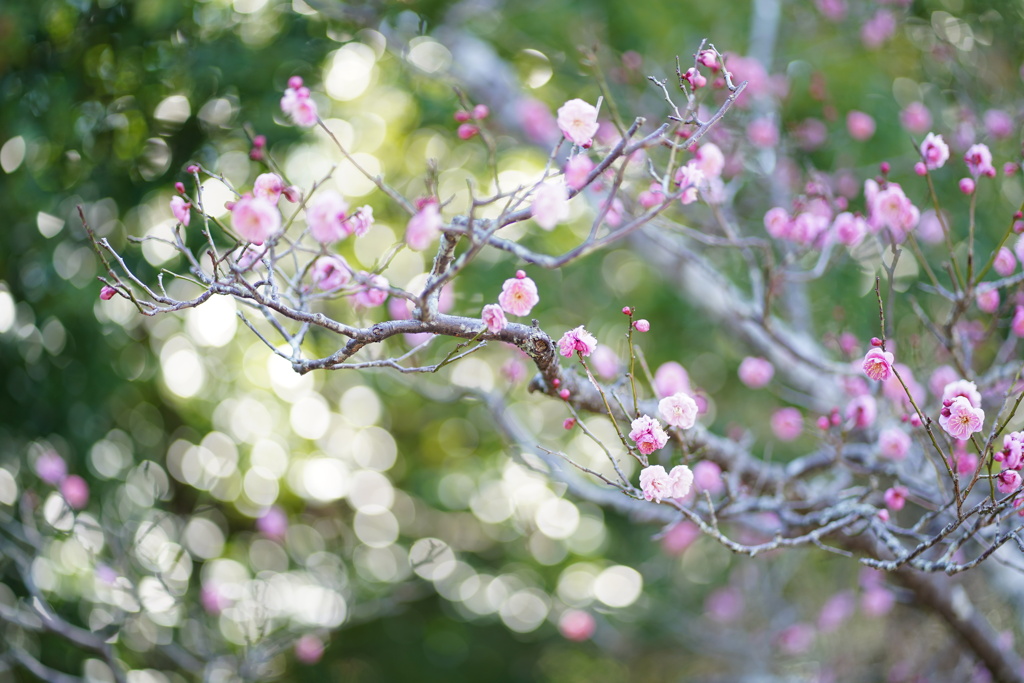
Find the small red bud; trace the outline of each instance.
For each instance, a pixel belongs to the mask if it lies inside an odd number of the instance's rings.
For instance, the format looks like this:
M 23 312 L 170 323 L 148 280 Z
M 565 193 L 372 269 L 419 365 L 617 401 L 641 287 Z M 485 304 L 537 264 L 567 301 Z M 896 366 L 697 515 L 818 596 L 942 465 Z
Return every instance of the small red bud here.
M 104 285 L 101 289 L 99 297 L 102 300 L 109 300 L 116 294 L 116 290 L 112 287 L 108 285 Z
M 976 186 L 974 180 L 970 178 L 964 177 L 959 182 L 959 188 L 962 193 L 966 195 L 970 195 L 974 193 Z
M 472 115 L 467 111 L 463 110 L 459 110 L 454 113 L 454 120 L 459 123 L 464 123 L 469 121 Z
M 193 174 L 193 175 L 198 173 L 200 169 L 198 165 L 192 164 L 194 165 L 189 165 L 186 170 L 189 174 Z
M 831 422 L 829 418 L 825 416 L 822 416 L 817 419 L 817 425 L 819 429 L 823 431 L 827 431 L 831 426 Z
M 574 427 L 576 423 L 576 419 L 572 417 L 566 418 L 563 422 L 563 428 L 566 430 L 570 430 Z
M 633 310 L 631 307 L 627 306 L 622 308 L 622 313 L 627 316 L 632 316 L 633 314 Z
M 562 381 L 558 378 L 554 378 L 552 381 L 552 385 L 556 388 L 560 386 Z
M 876 337 L 872 337 L 870 341 L 872 347 L 881 347 L 883 342 L 882 341 L 882 340 Z
M 296 75 L 289 78 L 288 83 L 288 87 L 292 89 L 300 89 L 303 85 L 303 79 L 299 76 Z
M 515 274 L 516 279 L 525 279 L 526 275 L 525 271 L 521 270 L 517 270 Z
M 472 114 L 473 118 L 477 120 L 481 120 L 487 118 L 490 112 L 488 107 L 484 104 L 479 104 L 474 107 Z
M 460 139 L 464 140 L 468 140 L 476 136 L 479 132 L 479 127 L 468 123 L 464 123 L 458 127 L 457 134 Z
M 263 161 L 264 157 L 264 153 L 262 149 L 255 147 L 249 151 L 249 158 L 253 161 Z
M 570 393 L 568 389 L 561 389 L 558 394 L 560 398 L 567 401 L 570 396 Z
M 253 140 L 253 146 L 259 148 L 264 148 L 266 145 L 266 137 L 263 135 L 256 135 Z
M 174 186 L 176 191 L 180 194 L 185 194 L 185 188 L 183 183 L 179 181 L 180 182 L 175 182 Z
M 1018 211 L 1013 215 L 1014 219 L 1021 220 L 1019 219 L 1024 219 L 1024 212 Z
M 914 172 L 919 176 L 925 176 L 927 173 L 927 168 L 923 162 L 917 162 L 914 166 Z

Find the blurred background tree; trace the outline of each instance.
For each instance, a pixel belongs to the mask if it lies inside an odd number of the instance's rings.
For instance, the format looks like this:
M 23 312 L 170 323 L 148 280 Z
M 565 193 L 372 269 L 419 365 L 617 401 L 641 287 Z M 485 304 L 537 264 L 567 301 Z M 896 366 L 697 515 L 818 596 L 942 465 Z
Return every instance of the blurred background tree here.
M 237 651 L 281 625 L 203 604 L 203 586 L 249 586 L 236 575 L 289 575 L 291 596 L 315 574 L 343 597 L 328 615 L 316 610 L 324 595 L 309 592 L 286 622 L 330 643 L 318 664 L 277 654 L 262 675 L 298 681 L 313 676 L 344 680 L 734 680 L 766 672 L 785 680 L 878 680 L 894 668 L 967 681 L 959 650 L 937 648 L 947 636 L 908 606 L 887 610 L 901 592 L 881 594 L 842 559 L 804 551 L 762 561 L 735 558 L 706 538 L 678 545 L 652 540 L 658 529 L 569 498 L 516 463 L 485 409 L 462 393 L 501 385 L 517 358 L 495 348 L 432 378 L 376 373 L 298 376 L 237 324 L 233 303 L 147 320 L 121 301 L 99 302 L 99 267 L 75 213 L 80 204 L 93 228 L 116 245 L 169 228 L 167 201 L 193 161 L 246 188 L 262 169 L 249 159 L 250 135 L 263 134 L 291 181 L 308 186 L 332 167 L 339 191 L 372 204 L 379 221 L 372 238 L 344 250 L 349 261 L 367 267 L 403 233 L 405 219 L 315 134 L 285 125 L 278 102 L 289 76 L 301 74 L 321 99 L 323 116 L 363 164 L 383 171 L 410 198 L 424 194 L 428 159 L 437 159 L 441 196 L 463 193 L 467 179 L 486 184 L 487 150 L 455 137 L 456 88 L 492 109 L 497 149 L 511 178 L 543 169 L 550 139 L 517 142 L 530 132 L 520 107 L 537 101 L 552 111 L 568 98 L 605 96 L 626 120 L 666 109 L 646 76 L 670 77 L 706 37 L 722 49 L 766 60 L 774 106 L 734 114 L 724 140 L 757 115 L 777 117 L 787 155 L 745 159 L 731 186 L 750 224 L 797 192 L 810 169 L 863 182 L 886 159 L 908 177 L 915 152 L 899 114 L 910 102 L 923 102 L 948 137 L 985 135 L 990 109 L 1010 116 L 1010 134 L 988 136 L 1001 157 L 1020 158 L 1022 9 L 1019 2 L 816 3 L 757 0 L 739 12 L 702 2 L 316 2 L 265 0 L 43 0 L 0 7 L 0 190 L 7 221 L 0 233 L 0 469 L 0 513 L 7 522 L 22 493 L 48 496 L 30 469 L 40 453 L 53 448 L 90 483 L 94 517 L 123 523 L 128 549 L 89 549 L 74 533 L 49 547 L 31 572 L 67 620 L 99 630 L 118 615 L 100 596 L 104 569 L 127 577 L 148 529 L 161 525 L 166 539 L 147 571 L 177 576 L 176 612 L 147 601 L 123 633 L 117 656 L 155 681 L 189 677 L 188 657 L 164 649 L 173 630 L 213 633 Z M 681 360 L 710 401 L 709 427 L 746 430 L 782 459 L 813 443 L 774 444 L 767 418 L 785 396 L 749 393 L 734 378 L 745 351 L 627 249 L 592 256 L 569 271 L 532 273 L 547 298 L 540 321 L 584 323 L 603 340 L 621 339 L 621 306 L 634 305 L 656 326 L 643 348 L 652 365 Z M 871 297 L 835 309 L 834 290 L 868 292 L 874 271 L 870 254 L 836 268 L 833 288 L 812 292 L 806 313 L 820 335 L 870 337 L 877 324 Z M 54 670 L 106 680 L 87 655 L 54 635 L 25 639 L 7 625 L 9 640 Z M 458 281 L 454 306 L 475 312 L 518 266 L 510 258 Z M 429 567 L 411 574 L 407 554 L 417 537 L 439 537 L 461 557 L 431 587 Z M 1020 181 L 1006 177 L 992 202 L 980 208 L 979 240 L 990 247 L 1001 237 L 1007 206 L 1021 204 Z M 509 383 L 509 403 L 518 416 L 558 436 L 563 418 L 519 383 Z M 800 628 L 815 622 L 827 598 L 861 600 L 859 617 L 806 643 Z M 559 635 L 556 623 L 565 607 L 581 608 L 598 617 L 593 639 L 579 644 Z M 178 265 L 170 253 L 150 243 L 131 255 L 145 278 Z M 11 557 L 0 560 L 0 603 L 11 605 L 28 590 Z M 979 605 L 1007 633 L 1020 628 L 1018 607 L 989 595 Z M 258 533 L 254 520 L 275 503 L 291 517 L 287 534 Z M 423 273 L 426 255 L 403 252 L 393 265 L 396 281 Z M 853 139 L 846 123 L 851 109 L 869 113 L 878 128 L 866 139 Z M 569 247 L 574 236 L 558 232 L 531 238 L 551 250 Z M 569 451 L 586 448 L 569 434 L 551 438 Z M 11 657 L 0 679 L 23 680 Z M 228 198 L 209 185 L 210 204 Z M 778 167 L 774 184 L 757 173 Z

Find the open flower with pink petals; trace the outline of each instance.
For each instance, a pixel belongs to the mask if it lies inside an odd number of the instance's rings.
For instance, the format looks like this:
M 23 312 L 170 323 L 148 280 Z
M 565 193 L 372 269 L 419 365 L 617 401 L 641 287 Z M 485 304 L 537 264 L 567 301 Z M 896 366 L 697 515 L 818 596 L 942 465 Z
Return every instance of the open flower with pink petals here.
M 254 196 L 263 198 L 275 204 L 279 200 L 285 189 L 285 184 L 281 177 L 274 173 L 265 173 L 258 176 L 254 182 L 253 191 Z
M 648 455 L 665 446 L 668 440 L 668 436 L 657 420 L 645 414 L 632 421 L 629 438 L 635 442 L 638 449 L 643 455 Z
M 576 98 L 568 101 L 559 108 L 557 114 L 557 124 L 564 136 L 575 144 L 584 147 L 588 147 L 592 144 L 593 138 L 599 129 L 597 108 L 581 99 Z
M 943 407 L 940 413 L 939 424 L 950 436 L 960 440 L 968 439 L 971 434 L 981 431 L 985 415 L 983 409 L 973 407 L 968 399 L 963 396 L 958 396 L 953 399 L 943 401 Z
M 970 172 L 975 179 L 983 175 L 989 177 L 993 177 L 997 174 L 992 162 L 992 155 L 986 144 L 979 143 L 970 147 L 965 154 L 964 160 L 967 165 Z
M 967 399 L 973 408 L 981 408 L 981 395 L 974 382 L 962 379 L 959 379 L 948 383 L 943 387 L 941 398 L 943 402 L 954 399 L 958 397 L 963 397 Z
M 660 502 L 665 499 L 682 498 L 689 494 L 693 481 L 693 474 L 689 467 L 682 465 L 674 467 L 668 473 L 662 465 L 653 465 L 643 469 L 640 474 L 641 489 L 645 499 L 649 501 Z
M 306 220 L 313 238 L 323 244 L 331 243 L 342 239 L 349 234 L 346 224 L 348 204 L 338 193 L 332 190 L 323 190 L 314 197 L 306 209 Z
M 550 231 L 558 224 L 566 220 L 569 216 L 568 190 L 564 183 L 558 182 L 543 183 L 535 190 L 531 207 L 531 214 L 535 221 L 542 229 Z
M 358 237 L 365 235 L 374 223 L 373 208 L 368 205 L 364 205 L 356 210 L 349 218 L 347 225 L 347 230 L 350 234 L 354 234 Z
M 770 382 L 774 374 L 774 367 L 771 362 L 764 358 L 758 357 L 746 357 L 741 363 L 738 369 L 738 375 L 740 380 L 748 387 L 754 389 L 762 388 Z
M 934 170 L 942 167 L 949 158 L 949 147 L 943 139 L 941 135 L 937 135 L 933 133 L 928 133 L 921 145 L 920 150 L 921 156 L 926 166 L 930 170 Z
M 289 86 L 285 91 L 280 103 L 282 111 L 291 118 L 295 124 L 304 127 L 310 127 L 316 124 L 318 117 L 317 104 L 311 99 L 309 89 L 303 86 L 302 78 L 294 76 L 289 79 Z
M 176 220 L 185 227 L 188 227 L 190 222 L 190 214 L 191 204 L 184 201 L 184 199 L 178 196 L 174 196 L 170 201 L 170 209 Z
M 869 378 L 878 381 L 884 381 L 889 379 L 893 374 L 892 366 L 895 358 L 891 352 L 884 351 L 880 348 L 874 347 L 867 352 L 863 362 L 863 371 Z
M 683 429 L 689 429 L 694 426 L 699 410 L 697 403 L 692 397 L 685 393 L 680 392 L 660 400 L 659 405 L 659 414 L 669 425 Z
M 405 240 L 411 249 L 419 251 L 429 246 L 439 235 L 443 222 L 437 203 L 432 201 L 427 201 L 415 215 L 411 217 L 407 225 Z
M 569 159 L 565 166 L 564 175 L 566 185 L 575 190 L 579 190 L 583 188 L 590 173 L 594 169 L 595 164 L 589 157 L 584 154 L 577 154 Z
M 566 357 L 570 357 L 577 352 L 584 356 L 588 356 L 594 351 L 597 346 L 597 339 L 582 326 L 580 326 L 564 333 L 558 342 L 560 354 Z
M 501 293 L 498 297 L 498 302 L 503 310 L 510 315 L 521 316 L 526 316 L 539 301 L 538 291 L 535 282 L 522 271 L 517 271 L 516 277 L 507 279 L 503 284 Z
M 999 492 L 1004 494 L 1008 494 L 1013 492 L 1020 488 L 1022 481 L 1022 477 L 1016 470 L 1006 469 L 1000 472 L 996 480 L 996 486 Z
M 489 331 L 493 334 L 499 333 L 507 324 L 507 320 L 503 311 L 499 305 L 495 304 L 488 304 L 483 307 L 481 316 L 484 323 Z
M 345 260 L 339 255 L 329 255 L 318 258 L 314 263 L 310 272 L 311 281 L 320 291 L 331 292 L 341 288 L 350 282 L 352 278 L 352 272 Z
M 281 216 L 276 206 L 264 198 L 245 195 L 235 203 L 231 209 L 232 219 L 232 225 L 236 233 L 243 239 L 256 245 L 261 245 L 281 229 Z
M 389 281 L 382 275 L 372 275 L 362 270 L 358 275 L 358 279 L 362 284 L 360 289 L 353 294 L 353 303 L 358 307 L 369 308 L 379 306 L 384 303 L 389 294 L 388 289 L 390 285 Z

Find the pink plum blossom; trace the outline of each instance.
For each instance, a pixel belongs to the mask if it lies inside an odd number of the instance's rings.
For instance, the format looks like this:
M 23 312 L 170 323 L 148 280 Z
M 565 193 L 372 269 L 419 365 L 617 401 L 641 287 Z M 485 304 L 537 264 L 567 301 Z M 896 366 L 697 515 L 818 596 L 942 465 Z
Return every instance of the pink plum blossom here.
M 982 175 L 992 177 L 996 176 L 996 171 L 992 164 L 992 156 L 988 147 L 985 144 L 979 143 L 970 147 L 965 154 L 964 160 L 967 165 L 970 172 L 974 178 L 978 178 Z
M 578 191 L 584 187 L 588 177 L 595 166 L 594 162 L 590 158 L 584 154 L 577 154 L 569 159 L 566 164 L 564 174 L 565 182 L 568 187 Z
M 517 271 L 516 277 L 507 279 L 503 284 L 501 293 L 497 299 L 501 307 L 508 315 L 527 316 L 533 308 L 539 301 L 538 291 L 535 282 L 521 271 Z
M 942 167 L 949 158 L 949 148 L 941 136 L 930 132 L 926 136 L 920 147 L 921 156 L 926 165 L 929 170 L 934 170 Z
M 316 124 L 318 117 L 317 104 L 311 99 L 309 89 L 303 86 L 301 78 L 294 76 L 289 81 L 289 86 L 285 91 L 280 103 L 283 113 L 290 117 L 295 124 L 304 127 L 310 127 Z
M 790 626 L 782 630 L 777 636 L 776 641 L 778 648 L 784 653 L 790 655 L 796 655 L 805 653 L 812 647 L 816 635 L 816 631 L 813 625 L 801 622 Z
M 862 25 L 860 34 L 861 40 L 865 47 L 871 50 L 877 49 L 892 37 L 896 29 L 896 19 L 892 12 L 885 10 L 879 10 Z
M 606 380 L 611 379 L 617 376 L 620 370 L 621 363 L 619 358 L 611 348 L 606 345 L 599 344 L 590 356 L 590 364 L 598 376 Z
M 561 635 L 568 640 L 576 642 L 582 642 L 588 640 L 593 634 L 596 628 L 596 620 L 590 613 L 582 610 L 570 609 L 564 612 L 559 619 L 558 628 Z
M 691 161 L 679 169 L 676 174 L 675 181 L 680 188 L 682 192 L 680 196 L 680 202 L 685 205 L 690 204 L 696 201 L 698 197 L 698 192 L 706 182 L 704 173 L 697 166 L 695 162 Z
M 324 652 L 324 644 L 322 640 L 316 636 L 311 634 L 305 634 L 298 639 L 295 643 L 294 648 L 296 659 L 304 664 L 314 664 L 320 661 Z
M 973 407 L 968 399 L 963 396 L 958 396 L 953 399 L 943 401 L 943 406 L 939 419 L 940 426 L 951 436 L 957 439 L 964 440 L 969 438 L 971 434 L 981 431 L 985 415 L 983 409 Z
M 184 227 L 188 227 L 190 222 L 190 214 L 191 204 L 187 202 L 179 196 L 173 196 L 170 201 L 170 209 L 176 220 Z
M 920 217 L 920 211 L 905 194 L 900 186 L 895 183 L 888 183 L 884 189 L 880 189 L 869 202 L 869 224 L 877 230 L 888 227 L 892 232 L 894 239 L 900 242 L 905 238 L 906 234 L 918 224 Z
M 775 238 L 782 239 L 787 238 L 791 230 L 792 220 L 788 212 L 783 207 L 773 207 L 766 212 L 763 221 L 765 228 L 769 235 Z
M 104 285 L 100 291 L 99 298 L 105 301 L 109 300 L 113 298 L 117 292 L 115 288 L 108 285 Z
M 308 205 L 306 211 L 306 220 L 313 238 L 323 244 L 328 244 L 345 238 L 349 233 L 346 222 L 349 205 L 338 193 L 332 190 L 324 190 L 317 194 Z
M 785 407 L 774 412 L 771 418 L 771 428 L 776 437 L 783 441 L 792 441 L 799 437 L 803 429 L 803 417 L 798 409 L 791 407 Z
M 689 429 L 694 426 L 698 413 L 698 406 L 695 400 L 687 394 L 681 392 L 659 400 L 659 414 L 669 425 L 682 429 Z
M 352 280 L 352 272 L 345 260 L 339 255 L 328 255 L 318 258 L 314 263 L 310 272 L 310 277 L 313 285 L 324 292 L 333 292 L 347 285 Z
M 1001 277 L 1006 277 L 1012 274 L 1016 270 L 1017 260 L 1012 251 L 1003 245 L 997 252 L 993 260 L 993 268 Z
M 647 209 L 655 207 L 664 202 L 666 197 L 659 182 L 652 182 L 648 189 L 641 192 L 637 198 L 638 202 L 642 207 Z
M 579 98 L 568 101 L 559 108 L 557 114 L 557 124 L 564 136 L 576 145 L 583 147 L 589 147 L 592 143 L 594 135 L 598 132 L 599 125 L 597 120 L 598 112 L 597 108 Z
M 356 210 L 349 218 L 346 229 L 349 234 L 354 234 L 358 237 L 365 235 L 374 223 L 373 208 L 368 205 L 364 205 Z
M 925 105 L 917 100 L 907 105 L 900 113 L 900 121 L 902 126 L 910 133 L 919 134 L 923 133 L 930 128 L 932 121 L 931 114 Z
M 722 479 L 722 470 L 716 463 L 706 460 L 702 460 L 693 467 L 694 484 L 698 490 L 706 491 L 713 495 L 720 493 L 725 490 L 725 485 Z
M 709 179 L 721 177 L 725 164 L 725 158 L 723 153 L 719 147 L 712 142 L 708 142 L 701 145 L 697 150 L 695 154 L 696 167 L 701 170 L 705 177 Z
M 629 438 L 635 442 L 638 449 L 643 455 L 648 455 L 665 446 L 668 440 L 668 436 L 663 429 L 658 421 L 645 414 L 632 421 Z
M 748 387 L 754 389 L 762 388 L 770 382 L 774 374 L 774 366 L 767 359 L 759 357 L 746 357 L 741 363 L 738 370 L 739 379 Z
M 973 408 L 981 408 L 982 402 L 981 395 L 974 382 L 962 379 L 957 379 L 946 384 L 943 388 L 941 395 L 942 402 L 960 397 L 966 398 Z
M 583 356 L 589 356 L 593 352 L 597 345 L 597 341 L 595 337 L 586 330 L 582 325 L 564 333 L 558 342 L 560 354 L 566 357 L 570 357 L 578 352 Z
M 528 139 L 534 143 L 543 144 L 548 144 L 554 141 L 558 133 L 558 129 L 555 118 L 547 105 L 537 99 L 529 98 L 523 98 L 516 103 L 515 112 L 519 123 Z
M 507 326 L 507 320 L 504 313 L 499 305 L 495 304 L 488 304 L 483 307 L 481 317 L 488 330 L 493 334 L 497 334 Z
M 52 485 L 56 485 L 63 481 L 67 475 L 67 466 L 65 460 L 56 452 L 52 450 L 47 450 L 40 455 L 35 462 L 34 469 L 41 480 L 46 483 Z
M 656 394 L 660 397 L 671 396 L 678 393 L 691 393 L 689 375 L 683 366 L 674 361 L 668 361 L 657 368 L 654 377 L 654 387 Z
M 998 475 L 996 481 L 996 487 L 1000 493 L 1008 494 L 1013 492 L 1020 488 L 1022 480 L 1021 476 L 1017 471 L 1010 469 L 1004 469 Z
M 360 289 L 353 294 L 353 302 L 357 307 L 370 308 L 379 306 L 385 302 L 389 294 L 388 289 L 390 285 L 389 281 L 383 276 L 378 274 L 373 275 L 361 270 L 357 277 L 358 281 L 362 283 Z
M 892 608 L 895 603 L 895 597 L 891 590 L 881 585 L 876 585 L 867 588 L 861 597 L 860 605 L 861 609 L 867 616 L 876 617 L 882 616 L 888 613 Z
M 88 504 L 89 498 L 89 486 L 83 478 L 77 475 L 69 475 L 60 482 L 60 491 L 65 500 L 70 507 L 77 510 L 82 509 Z
M 256 245 L 261 245 L 268 239 L 280 231 L 281 227 L 281 216 L 276 206 L 264 198 L 245 195 L 235 203 L 231 210 L 232 218 L 232 225 L 236 233 L 243 239 Z
M 876 125 L 873 117 L 866 113 L 854 110 L 848 113 L 846 121 L 848 132 L 853 139 L 859 141 L 865 141 L 871 138 L 875 134 Z
M 254 182 L 253 191 L 254 196 L 263 198 L 275 204 L 279 200 L 285 189 L 284 182 L 281 177 L 274 173 L 265 173 L 258 176 Z
M 542 229 L 550 231 L 558 224 L 566 220 L 570 213 L 567 188 L 562 182 L 543 183 L 535 190 L 531 207 L 531 214 L 536 222 Z
M 998 288 L 986 283 L 978 286 L 976 293 L 976 302 L 980 311 L 987 313 L 993 313 L 998 310 L 1000 302 L 1000 297 Z
M 905 486 L 897 485 L 886 490 L 884 494 L 884 500 L 887 508 L 894 512 L 901 510 L 905 505 L 906 499 L 909 493 L 908 489 Z
M 708 617 L 717 622 L 722 623 L 732 622 L 743 614 L 745 607 L 743 592 L 734 586 L 724 586 L 711 593 L 706 599 L 704 605 L 704 610 Z
M 680 521 L 672 526 L 661 538 L 661 545 L 662 549 L 666 554 L 674 556 L 682 554 L 686 550 L 697 540 L 702 536 L 702 532 L 694 523 L 687 521 Z
M 890 378 L 893 373 L 892 367 L 894 360 L 893 354 L 876 347 L 874 347 L 867 352 L 864 359 L 862 368 L 865 374 L 871 379 L 877 381 L 884 381 Z
M 912 442 L 911 437 L 901 429 L 892 427 L 881 430 L 878 441 L 879 455 L 892 460 L 903 460 L 911 448 Z
M 849 591 L 842 591 L 829 598 L 822 607 L 817 622 L 818 628 L 823 632 L 832 632 L 836 630 L 854 614 L 856 603 L 853 592 Z
M 1018 304 L 1015 308 L 1014 316 L 1011 322 L 1011 330 L 1014 335 L 1018 337 L 1024 337 L 1024 306 Z
M 638 332 L 645 333 L 650 331 L 651 326 L 649 321 L 645 319 L 639 319 L 634 322 L 633 326 Z
M 266 253 L 266 248 L 262 248 L 248 243 L 241 251 L 236 258 L 236 265 L 239 270 L 244 271 L 254 266 Z
M 843 416 L 852 423 L 852 427 L 857 428 L 865 428 L 871 426 L 874 422 L 877 416 L 877 401 L 869 394 L 863 394 L 853 398 L 847 405 Z
M 763 148 L 772 148 L 778 143 L 779 137 L 778 127 L 773 121 L 767 118 L 757 118 L 750 122 L 746 129 L 747 140 L 756 147 Z
M 1008 137 L 1013 134 L 1014 126 L 1013 117 L 1005 111 L 997 109 L 990 109 L 985 112 L 983 116 L 984 124 L 987 132 L 991 137 L 999 139 Z
M 425 249 L 437 238 L 443 225 L 443 221 L 437 203 L 433 201 L 426 201 L 415 215 L 411 217 L 407 225 L 405 240 L 410 248 L 417 251 Z
M 655 465 L 644 468 L 640 474 L 640 485 L 645 499 L 649 501 L 660 502 L 665 499 L 676 498 L 683 498 L 689 493 L 693 480 L 693 474 L 687 466 L 683 465 L 674 467 L 668 473 L 662 465 Z
M 836 216 L 832 224 L 832 230 L 837 240 L 841 243 L 849 247 L 855 247 L 863 240 L 868 231 L 868 227 L 867 223 L 862 216 L 848 212 L 842 212 Z

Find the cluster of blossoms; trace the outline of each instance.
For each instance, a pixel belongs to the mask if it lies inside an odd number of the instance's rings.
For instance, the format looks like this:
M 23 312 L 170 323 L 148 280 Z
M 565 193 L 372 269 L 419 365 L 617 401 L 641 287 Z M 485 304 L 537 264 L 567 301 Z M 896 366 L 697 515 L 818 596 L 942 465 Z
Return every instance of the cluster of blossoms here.
M 1003 469 L 997 476 L 997 487 L 1000 492 L 1006 494 L 1015 492 L 1021 486 L 1022 480 L 1020 471 L 1024 465 L 1024 432 L 1017 431 L 1004 435 L 1003 450 L 996 452 L 993 457 L 995 461 L 1000 462 Z M 1019 508 L 1022 504 L 1015 500 L 1015 504 Z M 1024 508 L 1020 513 L 1024 516 Z
M 486 104 L 478 104 L 469 111 L 463 110 L 456 111 L 454 115 L 454 120 L 460 124 L 457 130 L 458 137 L 463 140 L 468 140 L 480 133 L 480 128 L 478 124 L 470 123 L 473 120 L 481 122 L 489 116 L 490 111 Z
M 694 474 L 687 465 L 677 465 L 667 472 L 662 465 L 653 465 L 643 469 L 640 474 L 640 484 L 645 500 L 659 502 L 666 499 L 681 499 L 689 495 L 694 479 Z
M 43 482 L 59 488 L 60 494 L 71 509 L 82 509 L 88 504 L 89 496 L 89 488 L 87 483 L 81 476 L 68 474 L 66 462 L 59 454 L 51 450 L 47 450 L 39 455 L 35 463 L 35 469 L 37 474 Z
M 310 127 L 316 125 L 318 118 L 318 112 L 316 104 L 311 98 L 309 89 L 303 85 L 303 79 L 298 76 L 292 76 L 288 82 L 288 86 L 280 102 L 281 109 L 297 125 L 304 127 Z

